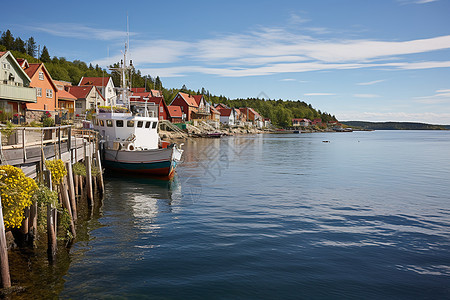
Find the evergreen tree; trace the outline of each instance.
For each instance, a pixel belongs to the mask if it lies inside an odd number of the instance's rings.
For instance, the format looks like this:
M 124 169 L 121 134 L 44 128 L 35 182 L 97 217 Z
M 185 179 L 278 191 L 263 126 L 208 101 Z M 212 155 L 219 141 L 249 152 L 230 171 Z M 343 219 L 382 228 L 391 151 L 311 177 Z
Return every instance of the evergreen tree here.
M 16 38 L 14 42 L 14 45 L 13 50 L 14 50 L 18 51 L 22 53 L 26 53 L 26 43 L 20 38 Z
M 155 89 L 158 90 L 162 90 L 162 84 L 161 80 L 159 76 L 157 76 L 155 80 Z
M 33 37 L 31 37 L 27 40 L 26 53 L 29 55 L 33 57 L 35 57 L 37 48 L 36 44 Z
M 47 63 L 51 61 L 51 59 L 47 48 L 44 44 L 44 47 L 43 47 L 41 56 L 39 58 L 42 62 Z
M 4 31 L 1 37 L 1 44 L 5 46 L 7 50 L 14 50 L 14 38 L 10 30 Z
M 184 83 L 181 89 L 182 92 L 188 92 L 188 90 L 185 84 Z

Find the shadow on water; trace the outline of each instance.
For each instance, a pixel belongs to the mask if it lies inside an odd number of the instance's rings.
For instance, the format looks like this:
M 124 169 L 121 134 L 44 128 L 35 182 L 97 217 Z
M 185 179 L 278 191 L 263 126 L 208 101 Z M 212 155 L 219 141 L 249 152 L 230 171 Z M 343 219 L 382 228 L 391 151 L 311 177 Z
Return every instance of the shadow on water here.
M 56 259 L 53 263 L 49 262 L 47 254 L 47 237 L 45 229 L 43 231 L 39 231 L 34 248 L 16 248 L 8 251 L 8 255 L 12 288 L 10 293 L 6 293 L 0 296 L 3 299 L 51 299 L 58 298 L 58 296 L 63 289 L 65 280 L 63 278 L 68 272 L 72 259 L 71 247 L 75 244 L 88 243 L 91 238 L 89 234 L 91 230 L 102 226 L 98 221 L 102 214 L 102 199 L 96 194 L 95 204 L 93 209 L 88 207 L 86 199 L 77 198 L 78 210 L 78 219 L 76 223 L 76 230 L 77 236 L 75 240 L 70 243 L 65 239 L 61 229 L 58 228 L 57 250 Z

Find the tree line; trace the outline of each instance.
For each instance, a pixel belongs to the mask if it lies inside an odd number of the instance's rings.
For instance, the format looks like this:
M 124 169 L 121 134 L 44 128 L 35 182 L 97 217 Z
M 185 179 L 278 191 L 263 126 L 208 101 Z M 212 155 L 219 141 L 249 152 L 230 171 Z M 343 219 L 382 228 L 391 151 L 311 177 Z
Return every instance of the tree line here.
M 266 118 L 270 118 L 273 124 L 280 127 L 288 127 L 292 125 L 292 118 L 322 119 L 322 122 L 337 121 L 334 115 L 314 109 L 311 105 L 299 100 L 295 101 L 290 101 L 253 98 L 231 100 L 223 95 L 214 95 L 208 90 L 203 87 L 197 91 L 188 89 L 184 84 L 180 89 L 172 88 L 165 88 L 159 76 L 153 77 L 149 75 L 144 75 L 138 70 L 133 69 L 130 75 L 132 87 L 139 88 L 146 88 L 146 92 L 153 89 L 161 91 L 167 104 L 181 91 L 191 94 L 202 94 L 211 104 L 223 103 L 231 107 L 250 107 Z M 120 86 L 120 75 L 116 72 L 109 72 L 98 65 L 87 64 L 79 60 L 69 61 L 63 57 L 50 56 L 49 49 L 44 45 L 41 52 L 33 37 L 31 37 L 24 41 L 19 37 L 15 38 L 9 29 L 1 33 L 0 44 L 0 51 L 10 50 L 16 58 L 22 58 L 27 59 L 30 63 L 43 62 L 53 79 L 70 82 L 77 86 L 82 77 L 107 77 L 111 76 L 115 86 Z M 120 63 L 115 63 L 109 67 L 118 67 Z

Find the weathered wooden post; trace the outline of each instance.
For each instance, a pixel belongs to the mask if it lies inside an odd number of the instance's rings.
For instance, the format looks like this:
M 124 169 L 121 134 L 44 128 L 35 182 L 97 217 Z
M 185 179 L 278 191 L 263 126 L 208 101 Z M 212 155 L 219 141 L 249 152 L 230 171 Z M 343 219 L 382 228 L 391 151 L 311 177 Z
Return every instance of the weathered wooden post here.
M 7 288 L 11 287 L 11 282 L 9 270 L 9 266 L 6 240 L 4 223 L 3 218 L 2 205 L 0 205 L 0 270 L 1 274 L 2 286 L 3 288 Z M 1 199 L 0 197 L 0 201 L 1 203 Z
M 86 172 L 86 185 L 88 202 L 89 206 L 91 206 L 92 207 L 94 203 L 93 190 L 92 181 L 91 162 L 91 157 L 88 155 L 85 156 Z
M 48 247 L 47 252 L 49 261 L 52 262 L 54 261 L 56 254 L 57 247 L 56 238 L 56 219 L 55 214 L 56 208 L 55 210 L 49 202 L 47 205 L 47 227 Z M 51 175 L 49 170 L 44 170 L 44 181 L 47 186 L 51 191 L 52 189 Z
M 75 238 L 76 236 L 75 226 L 74 226 L 72 210 L 71 207 L 69 197 L 67 188 L 66 181 L 64 178 L 60 186 L 60 190 L 62 203 L 64 208 L 68 211 L 70 219 L 70 229 L 73 237 Z
M 76 221 L 77 219 L 77 210 L 75 196 L 74 179 L 73 175 L 72 166 L 71 162 L 66 162 L 67 176 L 68 188 L 69 190 L 70 204 L 71 202 L 73 220 Z
M 97 166 L 99 170 L 99 181 L 100 189 L 99 189 L 102 195 L 104 192 L 104 186 L 102 165 L 101 161 L 100 152 L 98 149 L 95 154 L 96 154 L 96 158 Z

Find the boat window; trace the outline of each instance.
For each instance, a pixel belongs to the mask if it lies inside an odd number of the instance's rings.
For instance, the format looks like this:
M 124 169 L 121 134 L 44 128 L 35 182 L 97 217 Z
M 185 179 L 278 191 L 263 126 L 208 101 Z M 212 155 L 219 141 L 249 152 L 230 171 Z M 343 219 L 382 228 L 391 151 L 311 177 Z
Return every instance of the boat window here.
M 106 123 L 107 127 L 113 127 L 113 123 L 112 120 L 106 120 Z
M 150 128 L 151 124 L 151 122 L 149 121 L 147 121 L 145 127 L 146 128 Z
M 103 128 L 104 124 L 104 120 L 100 120 L 99 123 L 100 121 L 100 126 L 102 126 Z
M 127 127 L 134 127 L 134 121 L 132 120 L 128 120 L 127 123 Z
M 155 129 L 157 126 L 157 122 L 153 122 L 152 129 Z
M 124 125 L 123 120 L 116 120 L 116 126 L 119 127 L 123 127 Z
M 143 126 L 143 121 L 138 121 L 137 126 L 138 128 L 142 128 Z

